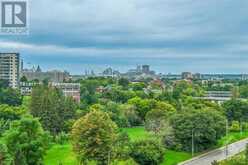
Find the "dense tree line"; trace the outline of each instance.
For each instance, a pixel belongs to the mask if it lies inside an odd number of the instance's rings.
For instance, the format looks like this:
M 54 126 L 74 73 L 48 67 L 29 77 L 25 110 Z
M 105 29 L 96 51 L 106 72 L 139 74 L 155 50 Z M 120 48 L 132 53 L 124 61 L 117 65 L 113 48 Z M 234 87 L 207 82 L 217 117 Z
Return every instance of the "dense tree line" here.
M 38 165 L 43 163 L 43 157 L 50 142 L 61 144 L 69 142 L 73 144 L 73 149 L 81 163 L 106 164 L 117 164 L 121 162 L 124 164 L 158 165 L 163 161 L 164 157 L 165 149 L 170 149 L 184 151 L 190 151 L 192 148 L 192 139 L 194 139 L 194 151 L 201 151 L 206 150 L 216 145 L 217 141 L 225 135 L 227 123 L 230 131 L 238 131 L 241 129 L 248 129 L 248 104 L 246 100 L 240 100 L 237 96 L 221 105 L 207 101 L 195 99 L 195 97 L 203 96 L 205 89 L 213 89 L 211 84 L 207 87 L 198 82 L 164 80 L 168 86 L 155 83 L 151 80 L 146 80 L 134 83 L 124 78 L 119 79 L 113 78 L 88 78 L 83 80 L 77 80 L 81 85 L 81 103 L 77 104 L 72 98 L 63 96 L 62 91 L 48 85 L 48 83 L 34 87 L 28 104 L 22 105 L 22 96 L 20 96 L 18 91 L 8 88 L 4 82 L 0 82 L 0 131 L 0 160 L 6 164 L 19 164 L 15 162 L 30 165 Z M 136 126 L 142 126 L 155 137 L 147 140 L 135 141 L 131 141 L 126 133 L 120 128 L 127 127 L 134 127 Z M 234 84 L 240 86 L 239 91 L 241 96 L 245 98 L 244 94 L 246 83 L 242 82 L 241 84 Z

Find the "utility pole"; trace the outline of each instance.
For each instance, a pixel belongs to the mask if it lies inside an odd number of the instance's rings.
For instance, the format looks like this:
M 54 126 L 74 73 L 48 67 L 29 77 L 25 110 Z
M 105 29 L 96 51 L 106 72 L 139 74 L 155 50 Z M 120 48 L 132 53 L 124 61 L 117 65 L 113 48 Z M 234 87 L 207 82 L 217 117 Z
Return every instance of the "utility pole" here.
M 243 133 L 243 131 L 242 128 L 243 130 L 242 125 L 242 118 L 240 121 L 240 132 L 242 137 Z
M 227 137 L 226 142 L 226 159 L 228 155 L 228 118 L 226 121 L 226 139 Z
M 108 160 L 107 164 L 110 165 L 110 157 L 111 151 L 109 151 L 108 154 Z
M 194 129 L 192 129 L 192 158 L 194 155 Z

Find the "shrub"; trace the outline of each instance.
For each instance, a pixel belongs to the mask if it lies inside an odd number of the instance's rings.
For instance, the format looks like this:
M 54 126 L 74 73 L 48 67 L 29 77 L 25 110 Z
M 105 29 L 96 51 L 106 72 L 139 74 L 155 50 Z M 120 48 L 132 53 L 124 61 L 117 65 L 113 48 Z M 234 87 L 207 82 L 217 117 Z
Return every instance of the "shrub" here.
M 68 134 L 67 134 L 63 132 L 59 133 L 55 138 L 55 142 L 58 144 L 61 144 L 62 145 L 68 142 L 69 138 Z
M 239 132 L 240 130 L 240 126 L 238 121 L 233 121 L 231 126 L 230 129 L 229 127 L 230 131 L 235 132 Z
M 143 165 L 156 165 L 160 164 L 163 160 L 164 153 L 164 149 L 160 143 L 154 140 L 141 140 L 143 141 L 138 141 L 133 143 L 131 153 L 130 155 L 138 164 Z

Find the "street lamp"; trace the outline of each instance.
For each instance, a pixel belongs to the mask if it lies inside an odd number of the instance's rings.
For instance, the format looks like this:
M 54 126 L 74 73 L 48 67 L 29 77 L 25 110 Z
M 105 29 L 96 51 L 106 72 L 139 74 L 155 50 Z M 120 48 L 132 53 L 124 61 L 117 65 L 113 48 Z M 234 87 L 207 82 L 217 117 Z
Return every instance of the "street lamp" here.
M 228 118 L 226 121 L 226 151 L 225 149 L 226 153 L 226 159 L 228 155 Z
M 240 132 L 242 137 L 243 133 L 243 131 L 242 128 L 243 130 L 242 125 L 242 119 L 240 119 Z
M 194 129 L 192 129 L 192 158 L 194 155 Z

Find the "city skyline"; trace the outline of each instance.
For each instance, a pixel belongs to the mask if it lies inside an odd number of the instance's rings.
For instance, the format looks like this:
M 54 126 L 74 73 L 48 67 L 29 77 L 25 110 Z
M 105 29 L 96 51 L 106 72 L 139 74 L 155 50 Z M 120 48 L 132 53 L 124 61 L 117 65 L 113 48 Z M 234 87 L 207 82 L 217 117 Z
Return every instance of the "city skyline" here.
M 104 1 L 90 0 L 83 1 L 73 0 L 69 2 L 65 1 L 58 4 L 54 1 L 43 0 L 45 1 L 33 1 L 30 5 L 30 34 L 27 36 L 1 36 L 0 41 L 0 52 L 20 52 L 23 59 L 29 63 L 36 64 L 40 64 L 45 70 L 56 69 L 67 70 L 74 74 L 82 74 L 85 69 L 103 70 L 105 68 L 110 66 L 123 72 L 140 64 L 150 64 L 152 68 L 158 72 L 167 73 L 180 73 L 184 71 L 207 73 L 248 73 L 248 50 L 246 44 L 248 40 L 246 36 L 248 32 L 246 26 L 248 19 L 247 8 L 248 2 L 239 0 L 235 1 L 226 0 L 220 1 L 211 0 L 207 1 L 177 0 L 172 1 L 168 0 L 164 1 L 160 0 L 154 1 L 140 0 L 126 1 L 102 0 Z M 29 65 L 24 63 L 25 67 Z

